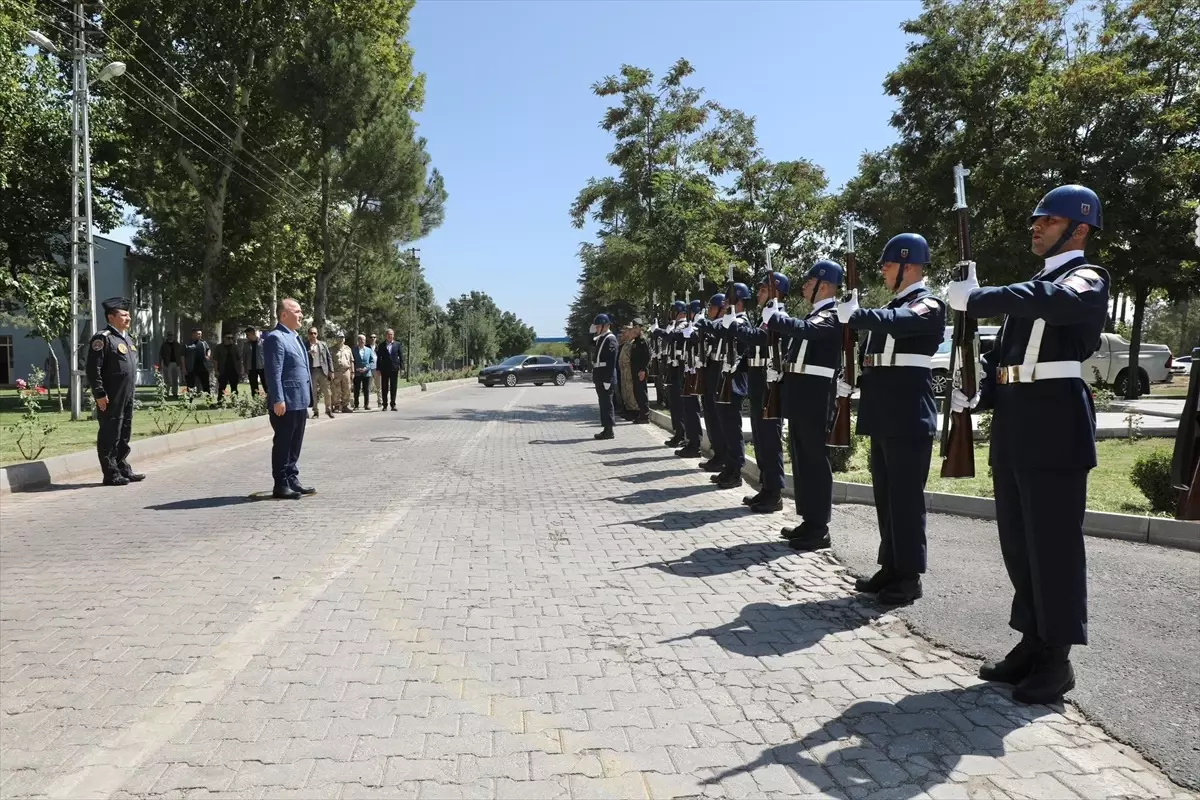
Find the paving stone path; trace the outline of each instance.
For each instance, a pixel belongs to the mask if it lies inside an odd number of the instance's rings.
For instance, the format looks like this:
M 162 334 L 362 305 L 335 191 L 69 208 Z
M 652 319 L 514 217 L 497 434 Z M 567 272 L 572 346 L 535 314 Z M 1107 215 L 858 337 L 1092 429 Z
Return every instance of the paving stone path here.
M 847 572 L 826 554 L 795 554 L 774 539 L 782 517 L 756 518 L 662 446 L 657 428 L 621 427 L 616 441 L 595 442 L 591 387 L 575 383 L 563 388 L 460 388 L 410 399 L 400 409 L 312 423 L 301 473 L 320 493 L 298 502 L 248 502 L 248 493 L 269 487 L 266 437 L 144 464 L 149 480 L 120 490 L 90 485 L 0 498 L 0 797 L 623 798 L 716 797 L 953 798 L 1192 797 L 1070 708 L 1014 706 L 1006 690 L 979 683 L 970 664 L 911 635 L 898 619 L 854 595 Z

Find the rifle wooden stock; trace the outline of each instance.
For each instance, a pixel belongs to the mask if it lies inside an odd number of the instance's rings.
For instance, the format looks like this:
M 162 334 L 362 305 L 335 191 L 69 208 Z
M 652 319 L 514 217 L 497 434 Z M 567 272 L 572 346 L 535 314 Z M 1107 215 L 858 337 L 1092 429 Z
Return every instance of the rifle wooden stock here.
M 951 396 L 953 391 L 957 359 L 962 393 L 972 399 L 978 391 L 977 382 L 979 359 L 976 344 L 977 322 L 965 312 L 955 311 L 954 317 L 949 379 L 943 402 L 944 406 L 941 445 L 941 476 L 947 478 L 967 478 L 975 476 L 973 427 L 970 407 L 956 413 L 951 412 Z M 968 276 L 972 253 L 969 225 L 969 213 L 965 196 L 965 177 L 968 172 L 960 165 L 955 166 L 956 208 L 961 266 L 956 273 L 956 280 L 965 280 Z
M 851 418 L 852 406 L 850 397 L 837 397 L 837 378 L 831 390 L 835 393 L 835 414 L 831 428 L 827 438 L 827 445 L 833 447 L 849 447 L 851 440 Z M 841 357 L 841 379 L 851 386 L 855 386 L 856 350 L 856 333 L 849 324 L 844 324 Z M 853 221 L 848 223 L 846 263 L 846 289 L 848 294 L 858 289 L 858 281 L 855 250 L 853 240 Z

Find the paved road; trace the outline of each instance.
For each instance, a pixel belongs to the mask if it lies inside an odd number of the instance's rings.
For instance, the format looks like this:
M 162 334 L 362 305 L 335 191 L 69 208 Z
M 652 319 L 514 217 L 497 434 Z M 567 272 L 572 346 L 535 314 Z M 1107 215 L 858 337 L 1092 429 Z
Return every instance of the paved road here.
M 0 797 L 796 797 L 1191 797 L 1071 708 L 1021 707 L 972 676 L 972 664 L 913 636 L 898 618 L 850 596 L 847 572 L 827 555 L 798 555 L 771 541 L 780 520 L 751 517 L 657 444 L 657 431 L 623 426 L 616 442 L 594 442 L 590 388 L 574 383 L 566 388 L 458 389 L 405 402 L 401 411 L 316 422 L 306 443 L 302 476 L 321 492 L 300 502 L 246 502 L 248 492 L 265 488 L 266 440 L 260 439 L 145 464 L 150 480 L 121 490 L 88 486 L 3 499 L 0 539 Z
M 1090 646 L 1073 651 L 1079 686 L 1069 697 L 1092 719 L 1164 767 L 1175 780 L 1200 790 L 1200 569 L 1200 557 L 1197 553 L 1088 537 Z M 932 641 L 972 656 L 995 658 L 1015 643 L 1018 635 L 1007 628 L 1009 587 L 993 523 L 933 513 L 929 515 L 930 565 L 923 601 L 899 612 L 899 616 Z M 874 507 L 846 506 L 839 509 L 840 530 L 834 545 L 838 557 L 859 575 L 874 572 L 877 542 Z

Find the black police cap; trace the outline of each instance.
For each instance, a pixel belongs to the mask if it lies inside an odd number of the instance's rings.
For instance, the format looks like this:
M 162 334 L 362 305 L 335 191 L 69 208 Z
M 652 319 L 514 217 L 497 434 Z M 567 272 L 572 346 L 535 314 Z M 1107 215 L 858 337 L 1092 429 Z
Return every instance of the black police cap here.
M 115 313 L 122 310 L 126 311 L 130 311 L 130 302 L 127 298 L 121 297 L 113 297 L 103 301 L 102 306 L 106 315 Z

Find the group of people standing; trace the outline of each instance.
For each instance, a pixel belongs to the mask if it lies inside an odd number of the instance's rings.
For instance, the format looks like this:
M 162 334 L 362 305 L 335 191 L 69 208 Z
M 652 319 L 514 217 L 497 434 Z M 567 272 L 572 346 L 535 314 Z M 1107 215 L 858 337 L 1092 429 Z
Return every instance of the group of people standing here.
M 833 481 L 827 441 L 839 400 L 859 391 L 856 433 L 870 437 L 870 470 L 879 530 L 878 571 L 855 586 L 890 606 L 919 600 L 928 561 L 924 491 L 938 428 L 931 359 L 946 338 L 947 306 L 974 319 L 1004 317 L 995 345 L 981 361 L 979 391 L 969 398 L 957 387 L 948 396 L 952 414 L 992 409 L 990 454 L 1001 551 L 1014 591 L 1009 625 L 1023 637 L 1004 659 L 981 667 L 982 678 L 1014 685 L 1014 699 L 1028 703 L 1053 702 L 1075 686 L 1070 647 L 1087 642 L 1086 573 L 1083 532 L 1088 471 L 1096 465 L 1095 414 L 1081 365 L 1097 349 L 1106 317 L 1109 287 L 1107 272 L 1089 263 L 1084 253 L 1090 234 L 1102 228 L 1101 201 L 1089 188 L 1070 184 L 1050 191 L 1031 214 L 1032 250 L 1045 264 L 1030 281 L 1001 287 L 979 287 L 973 262 L 963 262 L 965 277 L 950 284 L 946 301 L 926 286 L 924 270 L 932 261 L 926 239 L 917 233 L 903 233 L 887 241 L 878 263 L 881 279 L 894 298 L 882 308 L 860 308 L 857 291 L 842 293 L 845 271 L 840 263 L 823 259 L 809 267 L 795 296 L 787 275 L 770 270 L 757 286 L 757 320 L 748 311 L 751 289 L 738 281 L 704 301 L 674 302 L 667 324 L 651 326 L 652 361 L 666 382 L 674 436 L 666 442 L 681 459 L 701 457 L 701 433 L 706 427 L 712 456 L 699 464 L 719 490 L 740 487 L 745 456 L 741 406 L 749 404 L 750 432 L 760 476 L 759 491 L 742 499 L 752 513 L 782 511 L 784 419 L 800 524 L 780 531 L 795 550 L 829 548 Z M 607 314 L 595 317 L 595 380 L 603 428 L 597 439 L 612 438 L 612 371 L 618 349 Z M 857 387 L 845 381 L 843 334 L 847 326 L 857 338 Z M 792 316 L 784 306 L 794 299 L 808 308 Z

